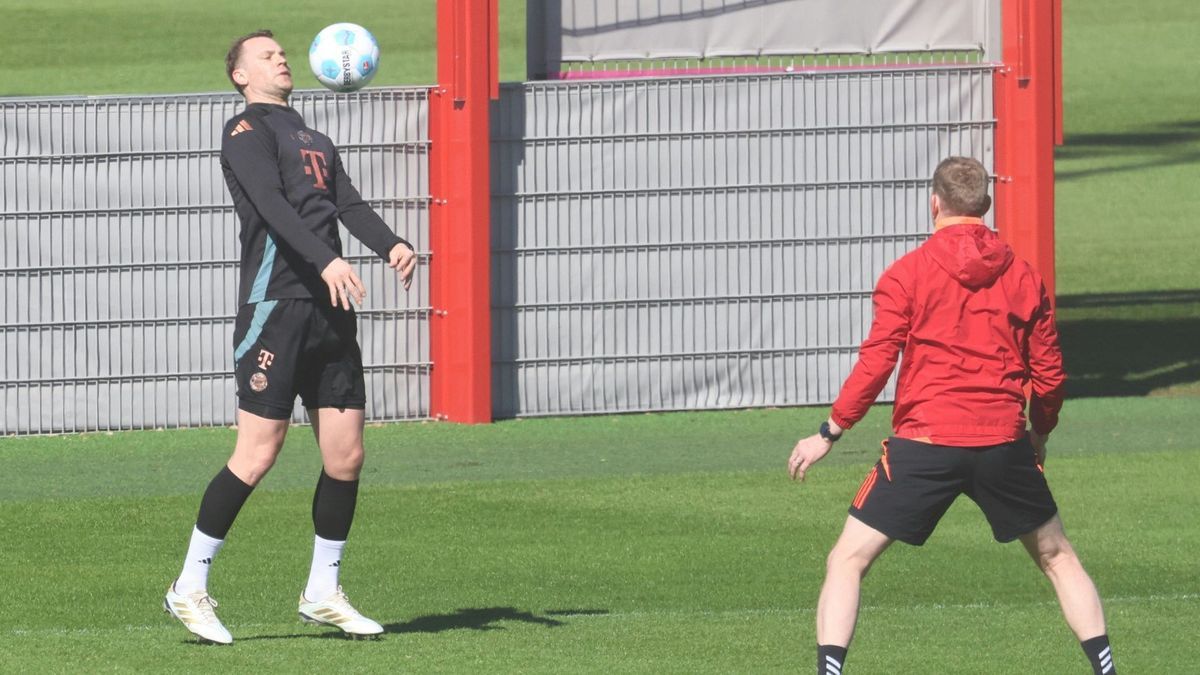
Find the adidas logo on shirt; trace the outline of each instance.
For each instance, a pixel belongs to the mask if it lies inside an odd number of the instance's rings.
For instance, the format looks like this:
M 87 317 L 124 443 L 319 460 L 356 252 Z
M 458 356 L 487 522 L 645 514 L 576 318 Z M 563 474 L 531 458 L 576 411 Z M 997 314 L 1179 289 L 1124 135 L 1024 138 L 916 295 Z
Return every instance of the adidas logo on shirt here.
M 238 135 L 240 133 L 253 130 L 253 127 L 245 120 L 243 120 L 238 123 L 230 133 L 231 137 Z

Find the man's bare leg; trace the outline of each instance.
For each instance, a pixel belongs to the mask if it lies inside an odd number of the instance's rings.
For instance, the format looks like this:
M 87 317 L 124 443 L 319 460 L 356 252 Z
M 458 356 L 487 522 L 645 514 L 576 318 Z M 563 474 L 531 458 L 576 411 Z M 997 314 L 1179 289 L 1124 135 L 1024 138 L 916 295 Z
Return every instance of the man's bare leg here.
M 234 451 L 227 465 L 231 472 L 249 486 L 256 486 L 271 468 L 282 448 L 289 425 L 289 420 L 279 420 L 266 418 L 238 409 L 238 433 Z
M 1035 562 L 1051 582 L 1068 625 L 1078 639 L 1097 673 L 1116 674 L 1109 645 L 1101 601 L 1095 585 L 1085 570 L 1064 532 L 1061 519 L 1056 515 L 1037 529 L 1019 538 Z
M 849 515 L 842 533 L 828 556 L 826 574 L 818 602 L 816 618 L 818 649 L 818 673 L 839 673 L 845 658 L 845 653 L 853 637 L 859 609 L 861 583 L 872 564 L 894 540 Z
M 182 622 L 188 630 L 204 640 L 224 644 L 232 643 L 232 636 L 219 620 L 214 611 L 217 603 L 207 594 L 207 581 L 210 568 L 236 517 L 255 486 L 271 468 L 282 446 L 288 426 L 288 420 L 267 419 L 239 409 L 237 442 L 231 458 L 209 484 L 203 496 L 181 572 L 168 590 L 164 602 L 164 609 Z
M 351 409 L 323 408 L 309 411 L 316 437 L 322 453 L 323 469 L 313 499 L 314 549 L 309 578 L 301 599 L 299 610 L 302 619 L 310 623 L 336 626 L 350 636 L 373 636 L 383 632 L 382 626 L 358 612 L 342 592 L 338 582 L 342 556 L 356 507 L 359 477 L 364 459 L 363 441 L 364 411 Z

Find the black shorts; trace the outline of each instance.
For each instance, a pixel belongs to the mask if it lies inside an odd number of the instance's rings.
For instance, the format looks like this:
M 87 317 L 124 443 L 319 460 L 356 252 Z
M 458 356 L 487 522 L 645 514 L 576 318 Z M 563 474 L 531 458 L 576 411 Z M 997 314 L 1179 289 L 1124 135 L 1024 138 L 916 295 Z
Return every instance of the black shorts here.
M 1057 513 L 1057 508 L 1041 469 L 1036 463 L 1035 451 L 1027 438 L 1000 445 L 970 448 L 935 445 L 894 437 L 884 442 L 883 455 L 863 482 L 849 510 L 850 515 L 891 538 L 919 546 L 927 540 L 944 514 L 959 494 L 966 494 L 982 509 L 997 541 L 1008 542 L 1041 526 Z
M 240 409 L 265 418 L 284 420 L 291 418 L 297 394 L 306 409 L 323 408 L 364 409 L 366 400 L 361 351 L 357 342 L 357 325 L 355 313 L 309 299 L 284 299 L 245 305 L 238 312 L 234 331 L 235 371 Z

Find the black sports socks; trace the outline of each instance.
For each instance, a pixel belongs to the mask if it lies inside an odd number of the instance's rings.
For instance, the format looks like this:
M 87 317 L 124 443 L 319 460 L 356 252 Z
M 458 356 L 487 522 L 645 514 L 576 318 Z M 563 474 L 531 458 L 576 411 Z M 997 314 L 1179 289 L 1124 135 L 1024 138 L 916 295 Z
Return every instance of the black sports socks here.
M 1099 636 L 1085 640 L 1080 643 L 1094 670 L 1095 675 L 1116 675 L 1116 671 L 1109 639 L 1106 633 Z
M 244 503 L 255 487 L 245 483 L 225 466 L 210 482 L 202 499 L 195 527 L 206 535 L 215 539 L 224 540 Z
M 1081 645 L 1093 668 L 1095 675 L 1117 675 L 1108 636 L 1106 634 L 1083 641 Z M 842 668 L 847 654 L 847 648 L 833 645 L 818 645 L 817 660 L 817 675 L 841 675 Z
M 320 538 L 333 541 L 343 541 L 347 540 L 355 512 L 359 484 L 359 480 L 347 481 L 338 480 L 328 476 L 322 469 L 313 498 L 312 513 L 315 534 Z
M 818 645 L 817 656 L 817 675 L 841 675 L 841 671 L 846 657 L 848 648 L 834 645 Z

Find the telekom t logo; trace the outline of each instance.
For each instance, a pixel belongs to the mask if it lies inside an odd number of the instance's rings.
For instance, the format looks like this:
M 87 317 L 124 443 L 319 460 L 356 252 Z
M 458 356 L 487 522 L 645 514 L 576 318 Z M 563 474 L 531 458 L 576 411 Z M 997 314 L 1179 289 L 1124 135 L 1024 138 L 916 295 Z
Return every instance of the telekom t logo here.
M 329 176 L 325 154 L 319 151 L 304 149 L 299 149 L 305 166 L 305 175 L 314 176 L 314 187 L 321 190 L 327 190 L 326 179 Z

